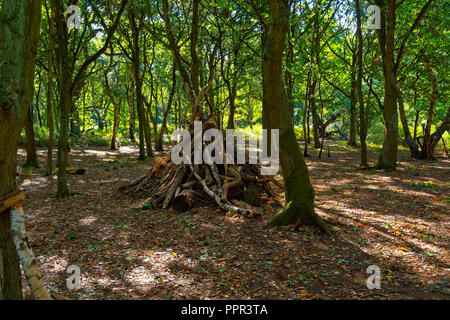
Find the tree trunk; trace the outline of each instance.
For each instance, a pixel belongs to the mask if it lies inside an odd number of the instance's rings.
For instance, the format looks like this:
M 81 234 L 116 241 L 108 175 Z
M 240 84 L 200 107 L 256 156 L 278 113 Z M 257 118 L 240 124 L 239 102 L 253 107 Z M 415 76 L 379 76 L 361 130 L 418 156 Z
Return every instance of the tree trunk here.
M 134 75 L 136 87 L 136 104 L 138 113 L 139 127 L 139 160 L 143 160 L 146 158 L 145 147 L 145 143 L 146 119 L 144 111 L 142 92 L 142 80 L 140 74 L 140 59 L 139 36 L 139 31 L 136 24 L 134 9 L 129 7 L 128 10 L 128 17 L 132 32 L 133 44 L 133 48 L 132 53 L 133 55 Z M 148 136 L 147 138 L 147 144 L 148 142 Z
M 398 93 L 398 102 L 400 118 L 402 125 L 404 133 L 405 139 L 407 143 L 411 153 L 411 157 L 417 159 L 418 159 L 420 154 L 418 146 L 416 142 L 411 135 L 408 124 L 404 108 L 403 96 L 399 88 Z
M 16 189 L 17 151 L 20 133 L 23 127 L 33 96 L 33 82 L 35 73 L 36 55 L 38 48 L 41 13 L 41 2 L 37 0 L 3 0 L 0 15 L 0 79 L 0 197 L 5 196 Z M 2 266 L 0 267 L 1 295 L 3 299 L 11 299 L 22 300 L 21 275 L 18 256 L 10 232 L 11 221 L 9 211 L 0 215 L 0 253 Z
M 47 97 L 47 124 L 49 131 L 48 146 L 47 150 L 46 173 L 47 177 L 51 175 L 53 170 L 53 148 L 54 128 L 52 104 L 53 82 L 53 65 L 54 43 L 54 32 L 53 27 L 54 15 L 52 11 L 49 18 L 50 21 L 49 26 L 49 48 L 47 60 L 48 60 L 48 74 Z M 49 9 L 46 7 L 47 11 Z
M 397 77 L 394 60 L 395 30 L 396 20 L 396 10 L 397 4 L 395 0 L 387 0 L 388 4 L 387 13 L 388 17 L 387 22 L 387 30 L 385 30 L 385 18 L 382 13 L 381 22 L 382 29 L 377 31 L 378 33 L 379 43 L 383 59 L 384 91 L 384 106 L 383 111 L 385 123 L 385 135 L 383 145 L 376 167 L 380 169 L 385 169 L 396 170 L 398 149 L 398 123 L 397 100 L 396 93 L 397 81 Z
M 79 108 L 75 105 L 77 104 L 73 103 L 71 112 L 70 127 L 70 131 L 72 136 L 79 137 L 81 136 L 81 121 L 79 113 Z M 74 102 L 78 99 L 76 98 L 75 97 Z
M 135 137 L 135 110 L 134 106 L 135 94 L 134 67 L 133 65 L 132 68 L 130 72 L 130 80 L 129 101 L 128 100 L 129 107 L 129 115 L 130 113 L 129 120 L 129 133 L 130 141 L 134 143 L 136 142 Z
M 235 127 L 234 123 L 234 119 L 236 107 L 235 102 L 237 93 L 236 86 L 234 83 L 233 85 L 230 89 L 229 96 L 230 108 L 228 120 L 227 125 L 227 129 L 234 129 Z
M 192 0 L 192 20 L 190 40 L 190 51 L 192 63 L 191 68 L 191 73 L 192 89 L 195 93 L 197 97 L 199 93 L 199 86 L 200 66 L 200 62 L 199 58 L 197 54 L 197 46 L 199 30 L 199 6 L 200 0 Z M 191 122 L 193 122 L 195 116 L 196 110 L 192 110 L 192 115 Z M 193 100 L 192 104 L 195 102 Z
M 286 37 L 289 27 L 289 21 L 290 9 L 287 1 L 277 0 L 269 0 L 271 21 L 268 25 L 268 29 L 263 32 L 263 129 L 280 129 L 280 159 L 281 169 L 284 180 L 286 203 L 286 208 L 275 216 L 266 226 L 268 228 L 293 223 L 297 225 L 306 224 L 315 224 L 326 230 L 329 230 L 314 210 L 314 201 L 315 193 L 309 178 L 308 170 L 295 135 L 286 95 L 282 73 L 282 63 Z
M 39 270 L 38 265 L 28 241 L 25 226 L 25 217 L 23 209 L 21 206 L 16 206 L 11 212 L 11 235 L 23 268 L 25 276 L 29 285 L 32 296 L 37 300 L 53 300 L 43 280 Z
M 70 78 L 60 79 L 60 100 L 59 104 L 60 112 L 60 125 L 58 147 L 58 156 L 57 160 L 58 172 L 57 195 L 58 198 L 64 198 L 70 196 L 70 192 L 68 188 L 67 183 L 66 171 L 68 159 L 69 147 L 69 123 L 70 111 L 72 103 L 72 98 L 70 94 L 69 87 L 69 81 L 65 80 Z M 65 67 L 61 66 L 60 68 L 63 70 L 62 74 L 69 74 L 64 71 Z
M 288 33 L 288 48 L 286 57 L 287 65 L 285 74 L 286 92 L 288 101 L 289 111 L 294 124 L 294 95 L 293 97 L 294 90 L 294 78 L 292 72 L 294 65 L 294 48 L 295 30 L 295 26 L 291 26 L 290 30 Z M 293 9 L 295 12 L 295 7 Z
M 414 141 L 416 141 L 417 135 L 418 124 L 420 115 L 420 110 L 417 110 L 416 113 L 414 124 L 414 133 L 413 137 Z
M 309 70 L 307 79 L 306 88 L 304 113 L 303 114 L 303 131 L 305 147 L 305 157 L 307 154 L 307 146 L 309 142 L 309 130 L 307 129 L 308 111 L 309 92 L 311 77 L 311 70 Z
M 112 48 L 111 51 L 111 58 L 108 67 L 105 71 L 104 77 L 105 79 L 105 90 L 114 108 L 114 113 L 113 128 L 111 144 L 111 150 L 116 150 L 117 128 L 118 128 L 119 120 L 119 116 L 120 106 L 115 99 L 112 94 L 111 91 L 108 78 L 108 74 L 112 66 L 112 62 L 114 54 Z
M 42 83 L 41 79 L 41 75 L 39 72 L 39 82 L 38 89 L 36 93 L 35 100 L 36 98 L 36 113 L 40 129 L 41 127 L 41 130 L 43 126 L 40 112 L 39 103 L 40 99 L 39 101 L 41 91 L 41 87 Z M 32 109 L 34 107 L 31 107 L 31 111 Z
M 431 149 L 432 155 L 438 143 L 441 139 L 444 133 L 450 129 L 450 107 L 448 107 L 447 111 L 446 116 L 442 123 L 431 136 Z
M 58 169 L 57 197 L 62 198 L 70 196 L 70 193 L 67 184 L 66 170 L 69 148 L 68 144 L 69 130 L 69 124 L 70 112 L 72 108 L 72 99 L 70 91 L 70 87 L 72 79 L 72 72 L 70 68 L 70 61 L 68 49 L 68 37 L 66 24 L 63 7 L 62 3 L 58 0 L 50 0 L 52 10 L 55 14 L 56 36 L 56 42 L 57 46 L 56 50 L 58 70 L 59 96 L 60 126 L 59 130 L 58 153 L 57 163 Z
M 356 0 L 355 4 L 356 4 L 357 29 L 358 43 L 358 64 L 357 87 L 359 106 L 360 128 L 361 157 L 361 167 L 366 168 L 368 167 L 367 156 L 367 147 L 366 142 L 367 132 L 364 103 L 362 88 L 363 68 L 363 41 L 361 21 L 360 1 Z
M 36 150 L 35 135 L 33 125 L 33 111 L 32 104 L 30 104 L 28 113 L 27 117 L 25 121 L 26 145 L 26 149 L 27 157 L 25 164 L 22 166 L 29 168 L 39 168 L 39 164 Z
M 311 86 L 310 93 L 310 107 L 311 115 L 313 119 L 313 129 L 314 147 L 316 148 L 320 148 L 319 127 L 317 109 L 315 95 L 316 88 L 317 84 L 317 80 L 315 79 L 314 79 Z
M 356 91 L 357 87 L 356 72 L 354 71 L 357 63 L 353 63 L 351 77 L 351 87 L 350 100 L 351 104 L 350 109 L 350 135 L 348 145 L 352 146 L 356 146 L 356 133 L 357 129 L 356 118 L 356 108 L 357 98 Z
M 426 65 L 428 75 L 432 84 L 432 95 L 430 100 L 430 104 L 429 111 L 424 133 L 424 139 L 421 153 L 420 157 L 423 159 L 433 159 L 433 149 L 432 144 L 433 142 L 431 138 L 431 131 L 433 123 L 435 111 L 436 104 L 438 96 L 438 83 L 436 77 L 433 72 L 431 62 L 428 56 L 426 55 L 424 50 L 422 48 L 421 54 Z
M 113 131 L 111 145 L 111 150 L 116 150 L 117 148 L 116 144 L 117 142 L 117 131 L 119 124 L 119 117 L 120 107 L 116 102 L 114 105 L 114 116 Z
M 167 128 L 167 126 L 168 116 L 172 107 L 175 94 L 177 86 L 176 73 L 176 69 L 175 60 L 174 63 L 172 70 L 172 86 L 167 105 L 167 107 L 165 111 L 163 116 L 163 120 L 159 134 L 157 149 L 157 150 L 162 151 L 163 149 L 163 140 L 164 134 Z

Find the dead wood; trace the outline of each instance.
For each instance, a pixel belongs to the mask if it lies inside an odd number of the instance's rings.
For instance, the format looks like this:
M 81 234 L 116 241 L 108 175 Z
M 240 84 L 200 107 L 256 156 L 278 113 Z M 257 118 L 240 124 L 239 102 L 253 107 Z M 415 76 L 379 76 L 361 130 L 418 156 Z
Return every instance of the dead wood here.
M 171 207 L 175 210 L 185 212 L 204 202 L 205 198 L 215 203 L 218 207 L 225 211 L 237 212 L 247 217 L 255 217 L 259 215 L 257 208 L 261 205 L 260 193 L 264 192 L 270 197 L 275 197 L 270 184 L 271 183 L 283 190 L 283 186 L 272 177 L 260 177 L 260 166 L 246 164 L 242 165 L 228 164 L 224 156 L 224 164 L 212 164 L 190 165 L 185 164 L 175 165 L 171 159 L 171 155 L 157 158 L 150 172 L 134 181 L 120 188 L 121 192 L 134 196 L 146 198 L 145 208 L 161 207 L 166 209 Z M 189 126 L 189 130 L 192 142 L 196 140 L 194 134 L 202 135 L 207 129 L 217 128 L 217 124 L 213 116 L 206 117 L 203 113 L 201 132 L 195 132 L 193 123 Z M 204 97 L 210 85 L 201 92 L 200 97 Z M 191 159 L 194 159 L 194 144 L 191 146 Z M 204 141 L 203 148 L 207 145 Z
M 0 214 L 12 208 L 18 204 L 23 200 L 25 199 L 25 192 L 22 190 L 17 190 L 0 199 Z

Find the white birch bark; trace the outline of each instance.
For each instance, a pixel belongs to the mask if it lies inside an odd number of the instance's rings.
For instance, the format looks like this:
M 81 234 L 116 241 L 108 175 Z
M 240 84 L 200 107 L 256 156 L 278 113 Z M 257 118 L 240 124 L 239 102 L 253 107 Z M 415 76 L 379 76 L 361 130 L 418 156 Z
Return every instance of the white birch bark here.
M 41 276 L 35 257 L 27 239 L 25 227 L 24 212 L 22 206 L 17 206 L 11 210 L 11 230 L 12 238 L 20 260 L 33 297 L 37 300 L 53 300 Z
M 249 213 L 249 214 L 253 213 L 253 210 L 242 208 L 227 204 L 228 203 L 223 203 L 218 195 L 214 193 L 211 189 L 209 189 L 204 180 L 201 178 L 192 165 L 189 166 L 189 167 L 197 181 L 200 183 L 205 193 L 211 197 L 216 202 L 219 207 L 225 211 L 233 211 Z

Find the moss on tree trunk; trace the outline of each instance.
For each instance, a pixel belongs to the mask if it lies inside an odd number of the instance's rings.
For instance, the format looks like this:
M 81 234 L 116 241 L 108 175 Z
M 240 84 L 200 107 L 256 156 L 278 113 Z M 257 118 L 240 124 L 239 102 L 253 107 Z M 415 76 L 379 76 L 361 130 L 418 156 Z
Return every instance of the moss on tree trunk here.
M 310 224 L 318 226 L 324 230 L 329 231 L 325 224 L 315 212 L 314 207 L 314 189 L 310 181 L 308 170 L 300 149 L 295 133 L 284 85 L 282 73 L 282 62 L 286 37 L 289 26 L 289 19 L 290 9 L 287 1 L 270 0 L 270 20 L 263 35 L 263 127 L 267 129 L 280 129 L 280 164 L 285 186 L 285 195 L 287 206 L 266 225 L 267 228 L 293 223 L 297 225 Z M 268 148 L 270 151 L 270 142 Z
M 39 35 L 41 14 L 41 4 L 39 0 L 3 0 L 0 15 L 0 178 L 0 197 L 12 192 L 16 187 L 17 149 L 21 130 L 33 97 L 33 84 Z M 1 258 L 0 277 L 2 294 L 0 294 L 4 299 L 22 299 L 21 276 L 18 257 L 10 233 L 10 214 L 7 212 L 0 215 L 0 244 Z

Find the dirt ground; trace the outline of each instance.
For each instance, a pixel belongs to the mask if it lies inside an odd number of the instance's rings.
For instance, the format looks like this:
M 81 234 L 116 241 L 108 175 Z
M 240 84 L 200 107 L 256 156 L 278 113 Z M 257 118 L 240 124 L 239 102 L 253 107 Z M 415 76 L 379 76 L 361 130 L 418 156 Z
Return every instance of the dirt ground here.
M 56 175 L 50 179 L 42 176 L 43 170 L 19 169 L 19 187 L 26 190 L 27 198 L 24 202 L 29 239 L 47 284 L 55 292 L 73 299 L 449 299 L 450 270 L 449 265 L 450 161 L 442 158 L 433 162 L 411 161 L 406 150 L 401 151 L 399 171 L 395 172 L 358 170 L 359 150 L 344 147 L 342 143 L 332 142 L 330 156 L 317 161 L 317 152 L 312 150 L 313 157 L 307 160 L 316 194 L 316 210 L 335 232 L 334 237 L 329 237 L 310 227 L 303 227 L 298 230 L 286 227 L 273 231 L 263 230 L 263 226 L 283 203 L 283 195 L 264 204 L 261 218 L 248 219 L 236 214 L 227 214 L 212 206 L 201 207 L 185 213 L 168 210 L 140 210 L 146 199 L 134 199 L 117 192 L 119 187 L 139 177 L 151 168 L 151 161 L 136 162 L 138 149 L 124 146 L 114 153 L 106 148 L 90 147 L 77 148 L 70 154 L 70 167 L 87 168 L 84 176 L 72 175 L 68 177 L 69 186 L 74 195 L 70 199 L 56 199 Z M 82 279 L 80 290 L 68 290 L 66 268 L 72 265 L 80 266 Z M 367 267 L 378 265 L 381 271 L 381 290 L 366 288 Z M 370 148 L 369 160 L 374 162 L 379 151 Z M 39 149 L 40 165 L 44 166 L 46 151 Z M 19 151 L 19 166 L 24 162 L 25 150 Z

